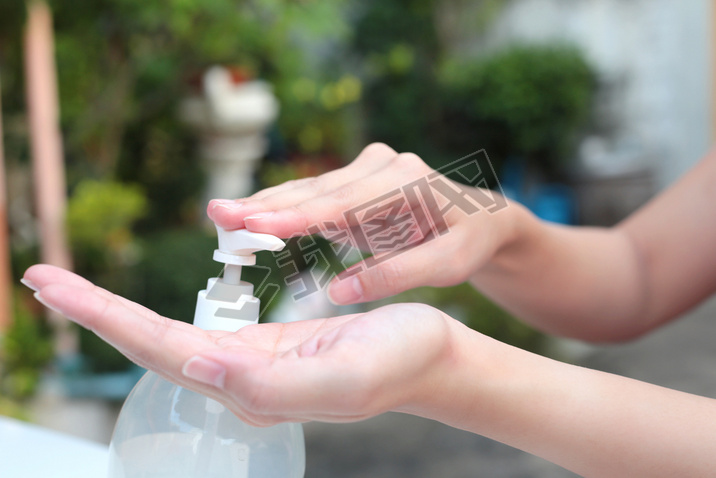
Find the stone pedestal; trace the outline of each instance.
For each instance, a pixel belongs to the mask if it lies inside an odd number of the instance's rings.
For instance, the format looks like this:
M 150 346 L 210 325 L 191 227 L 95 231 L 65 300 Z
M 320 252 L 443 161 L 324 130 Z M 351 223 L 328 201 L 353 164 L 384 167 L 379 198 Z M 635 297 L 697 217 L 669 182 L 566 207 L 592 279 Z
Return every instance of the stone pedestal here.
M 213 198 L 233 199 L 247 196 L 252 192 L 254 172 L 268 147 L 266 130 L 278 115 L 279 105 L 268 83 L 256 80 L 250 81 L 237 80 L 230 69 L 222 67 L 212 67 L 203 75 L 201 93 L 184 99 L 180 113 L 183 120 L 199 132 L 201 144 L 201 156 L 208 174 L 208 181 L 204 197 L 204 206 Z

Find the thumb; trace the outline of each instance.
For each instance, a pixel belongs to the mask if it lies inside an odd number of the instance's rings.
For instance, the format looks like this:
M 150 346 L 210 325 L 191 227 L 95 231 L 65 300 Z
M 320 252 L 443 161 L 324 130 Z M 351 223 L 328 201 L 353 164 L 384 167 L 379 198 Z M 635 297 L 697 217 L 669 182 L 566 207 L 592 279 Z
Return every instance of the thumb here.
M 435 274 L 434 268 L 425 264 L 425 251 L 413 249 L 401 250 L 398 255 L 382 261 L 378 258 L 369 258 L 347 269 L 332 280 L 328 288 L 328 297 L 334 304 L 343 305 L 376 300 L 391 296 L 410 289 L 424 285 L 428 285 Z

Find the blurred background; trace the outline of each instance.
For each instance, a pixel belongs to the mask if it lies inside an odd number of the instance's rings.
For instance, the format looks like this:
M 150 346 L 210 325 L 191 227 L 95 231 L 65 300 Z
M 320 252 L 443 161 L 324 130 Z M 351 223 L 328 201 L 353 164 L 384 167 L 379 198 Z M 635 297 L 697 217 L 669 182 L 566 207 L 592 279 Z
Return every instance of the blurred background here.
M 210 259 L 217 240 L 203 213 L 209 198 L 238 198 L 287 180 L 316 175 L 348 163 L 370 142 L 383 141 L 399 151 L 414 152 L 435 168 L 484 148 L 504 192 L 547 220 L 566 224 L 613 225 L 678 177 L 708 151 L 712 136 L 714 11 L 711 0 L 573 0 L 171 0 L 148 2 L 141 0 L 0 0 L 0 337 L 0 413 L 107 443 L 119 405 L 142 372 L 99 339 L 46 312 L 18 282 L 25 268 L 42 260 L 68 267 L 103 286 L 172 318 L 191 321 L 197 293 L 221 267 Z M 391 415 L 359 425 L 307 425 L 309 477 L 339 476 L 557 476 L 560 472 L 507 447 L 426 421 Z M 442 289 L 418 289 L 390 300 L 430 302 L 485 334 L 536 352 L 573 360 L 581 347 L 552 340 L 526 327 L 467 286 Z M 270 320 L 293 320 L 342 313 L 318 293 L 308 301 L 293 301 L 288 286 L 264 315 Z M 369 447 L 381 436 L 396 448 Z M 279 270 L 271 270 L 277 283 L 286 281 Z M 270 254 L 258 260 L 266 266 L 274 259 Z

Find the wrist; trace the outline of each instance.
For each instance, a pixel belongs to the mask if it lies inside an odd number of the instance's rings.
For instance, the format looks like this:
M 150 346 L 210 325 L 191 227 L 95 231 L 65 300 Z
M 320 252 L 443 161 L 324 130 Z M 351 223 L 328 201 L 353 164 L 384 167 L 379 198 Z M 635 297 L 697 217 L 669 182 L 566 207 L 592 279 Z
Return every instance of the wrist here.
M 492 276 L 496 273 L 513 270 L 521 266 L 524 255 L 533 247 L 539 236 L 543 226 L 542 222 L 520 203 L 510 202 L 508 207 L 495 215 L 496 226 L 496 239 L 492 254 L 476 271 L 470 279 L 474 282 Z
M 475 331 L 457 320 L 443 314 L 446 326 L 446 332 L 441 351 L 432 358 L 429 369 L 424 372 L 414 386 L 410 388 L 403 401 L 393 411 L 411 414 L 440 421 L 458 428 L 465 428 L 463 420 L 480 409 L 479 403 L 483 400 L 481 385 L 484 379 L 495 374 L 496 368 L 492 362 L 494 357 L 501 357 L 500 347 L 510 347 Z
M 405 405 L 395 410 L 442 422 L 453 427 L 469 431 L 525 449 L 534 448 L 533 438 L 539 435 L 541 415 L 553 413 L 557 402 L 553 401 L 554 396 L 564 393 L 563 385 L 571 384 L 569 366 L 500 342 L 469 328 L 458 321 L 451 319 L 449 325 L 451 338 L 449 347 L 424 380 L 418 390 Z

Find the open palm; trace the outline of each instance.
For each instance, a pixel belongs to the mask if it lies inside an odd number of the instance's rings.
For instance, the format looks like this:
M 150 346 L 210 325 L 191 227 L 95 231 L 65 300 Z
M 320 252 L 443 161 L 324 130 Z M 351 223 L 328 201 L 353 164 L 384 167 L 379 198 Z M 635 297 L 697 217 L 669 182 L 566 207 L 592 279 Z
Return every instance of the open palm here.
M 408 409 L 427 382 L 439 380 L 441 359 L 449 355 L 451 320 L 439 311 L 423 304 L 402 304 L 383 307 L 367 313 L 283 324 L 264 324 L 246 327 L 236 332 L 205 331 L 186 323 L 165 318 L 140 305 L 113 294 L 70 272 L 49 265 L 36 265 L 26 271 L 24 282 L 35 290 L 40 301 L 94 332 L 136 363 L 154 371 L 170 381 L 212 397 L 223 403 L 244 420 L 255 425 L 269 425 L 283 421 L 350 421 L 363 419 L 390 410 Z

